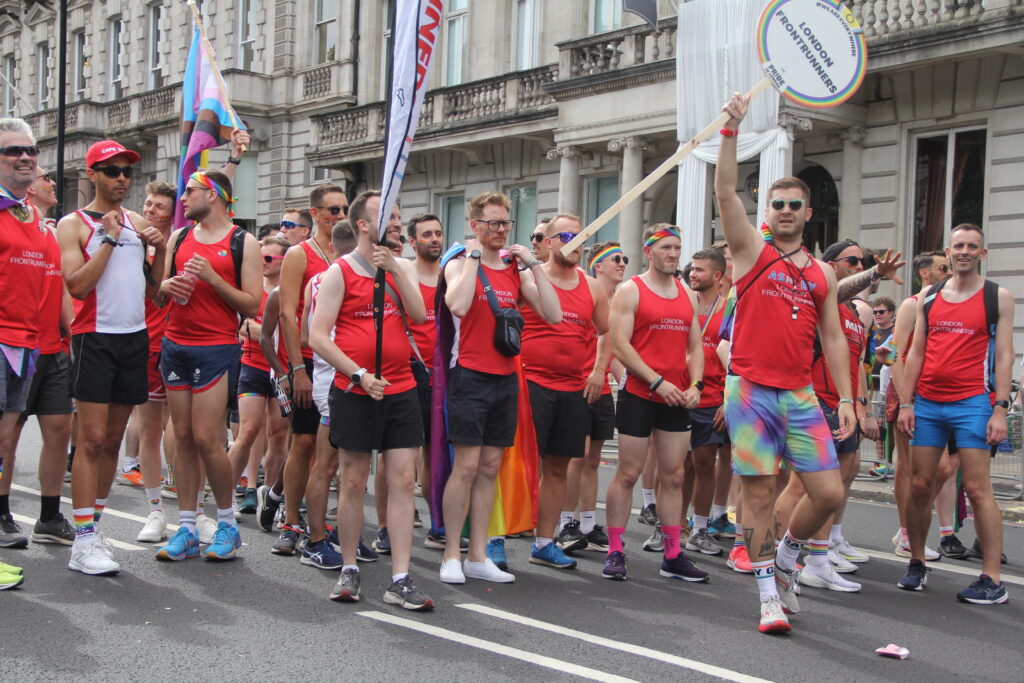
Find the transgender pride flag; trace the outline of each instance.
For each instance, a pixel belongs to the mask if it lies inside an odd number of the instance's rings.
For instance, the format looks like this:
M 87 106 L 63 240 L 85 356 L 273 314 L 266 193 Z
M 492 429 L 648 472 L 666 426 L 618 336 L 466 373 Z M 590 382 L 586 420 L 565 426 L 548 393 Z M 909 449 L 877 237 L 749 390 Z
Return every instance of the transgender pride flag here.
M 191 174 L 200 169 L 200 155 L 206 150 L 217 147 L 229 141 L 233 128 L 245 129 L 230 105 L 221 79 L 211 54 L 209 44 L 204 38 L 197 23 L 194 30 L 183 82 L 181 134 L 181 152 L 177 192 L 179 200 Z M 175 205 L 175 227 L 180 228 L 188 224 L 180 200 Z

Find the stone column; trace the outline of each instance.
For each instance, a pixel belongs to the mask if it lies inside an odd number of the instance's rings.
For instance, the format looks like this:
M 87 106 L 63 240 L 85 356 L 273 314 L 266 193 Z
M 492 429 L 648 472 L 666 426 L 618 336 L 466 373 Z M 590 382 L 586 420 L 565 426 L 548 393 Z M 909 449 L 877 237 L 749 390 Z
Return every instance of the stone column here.
M 560 159 L 558 213 L 570 213 L 581 215 L 579 163 L 582 151 L 578 146 L 570 145 L 561 145 L 548 151 L 546 155 L 549 160 Z
M 843 142 L 843 153 L 842 157 L 838 236 L 838 240 L 849 239 L 859 240 L 861 223 L 862 169 L 863 141 L 866 135 L 866 130 L 858 125 L 846 129 L 839 135 Z
M 643 205 L 644 199 L 642 195 L 625 207 L 619 215 L 619 241 L 624 252 L 637 267 L 632 272 L 639 272 L 641 262 L 643 223 Z M 643 180 L 643 150 L 647 144 L 644 138 L 635 136 L 610 140 L 608 144 L 609 152 L 623 151 L 623 163 L 620 184 L 620 197 Z

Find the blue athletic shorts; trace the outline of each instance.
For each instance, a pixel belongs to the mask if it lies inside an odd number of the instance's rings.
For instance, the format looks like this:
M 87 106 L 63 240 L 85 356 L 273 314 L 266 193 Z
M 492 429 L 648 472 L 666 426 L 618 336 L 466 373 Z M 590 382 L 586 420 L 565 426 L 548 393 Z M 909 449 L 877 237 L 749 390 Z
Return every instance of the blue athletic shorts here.
M 986 439 L 987 424 L 993 412 L 987 392 L 972 397 L 952 402 L 939 402 L 916 396 L 914 400 L 915 430 L 910 442 L 910 446 L 946 447 L 951 433 L 955 438 L 956 447 L 987 450 L 991 448 Z
M 194 394 L 208 390 L 223 376 L 228 372 L 229 394 L 233 400 L 233 388 L 236 382 L 241 351 L 239 346 L 235 344 L 204 346 L 179 345 L 169 339 L 163 338 L 160 363 L 165 386 L 172 391 L 190 390 Z

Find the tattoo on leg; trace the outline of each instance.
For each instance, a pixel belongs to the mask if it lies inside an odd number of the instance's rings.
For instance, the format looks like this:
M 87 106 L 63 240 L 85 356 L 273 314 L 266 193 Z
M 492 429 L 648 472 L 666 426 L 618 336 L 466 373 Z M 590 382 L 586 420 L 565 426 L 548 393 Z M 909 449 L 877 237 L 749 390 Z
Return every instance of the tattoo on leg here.
M 774 553 L 776 549 L 774 539 L 770 531 L 766 531 L 765 534 L 764 539 L 758 551 L 758 555 L 763 557 Z
M 752 548 L 753 530 L 752 528 L 745 528 L 744 533 L 744 538 L 746 547 L 748 550 Z

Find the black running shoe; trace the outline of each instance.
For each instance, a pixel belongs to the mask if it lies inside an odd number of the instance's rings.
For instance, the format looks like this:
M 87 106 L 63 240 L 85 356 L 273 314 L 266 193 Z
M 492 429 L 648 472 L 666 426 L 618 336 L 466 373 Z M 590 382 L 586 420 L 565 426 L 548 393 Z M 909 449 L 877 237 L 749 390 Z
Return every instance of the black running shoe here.
M 640 512 L 639 517 L 639 521 L 643 524 L 653 526 L 657 524 L 658 520 L 656 508 L 656 504 L 652 503 L 643 507 Z
M 269 495 L 271 488 L 265 485 L 259 487 L 256 491 L 258 524 L 263 530 L 269 532 L 273 530 L 273 523 L 283 498 L 275 500 Z
M 964 546 L 954 533 L 941 539 L 939 546 L 939 551 L 943 556 L 953 559 L 969 559 L 971 556 L 971 551 Z
M 384 602 L 400 606 L 410 611 L 431 611 L 434 606 L 431 599 L 415 587 L 410 577 L 406 576 L 402 579 L 392 583 L 386 590 L 383 597 Z
M 979 559 L 983 559 L 982 549 L 980 544 L 980 540 L 976 538 L 972 548 L 971 552 L 973 556 Z M 1007 556 L 1002 552 L 1000 563 L 1005 565 L 1007 562 Z
M 0 547 L 7 548 L 25 548 L 28 544 L 28 538 L 22 531 L 20 527 L 11 514 L 7 514 L 0 516 Z
M 609 543 L 609 539 L 603 527 L 599 525 L 595 525 L 594 529 L 590 533 L 586 534 L 588 545 L 586 549 L 601 552 L 607 552 Z
M 564 552 L 569 552 L 585 550 L 588 545 L 587 538 L 580 532 L 580 524 L 578 520 L 573 520 L 566 523 L 559 534 L 556 540 L 558 547 Z
M 663 560 L 660 571 L 661 577 L 680 579 L 689 582 L 709 582 L 709 573 L 699 569 L 687 558 L 682 551 L 676 557 L 670 560 L 666 558 Z

